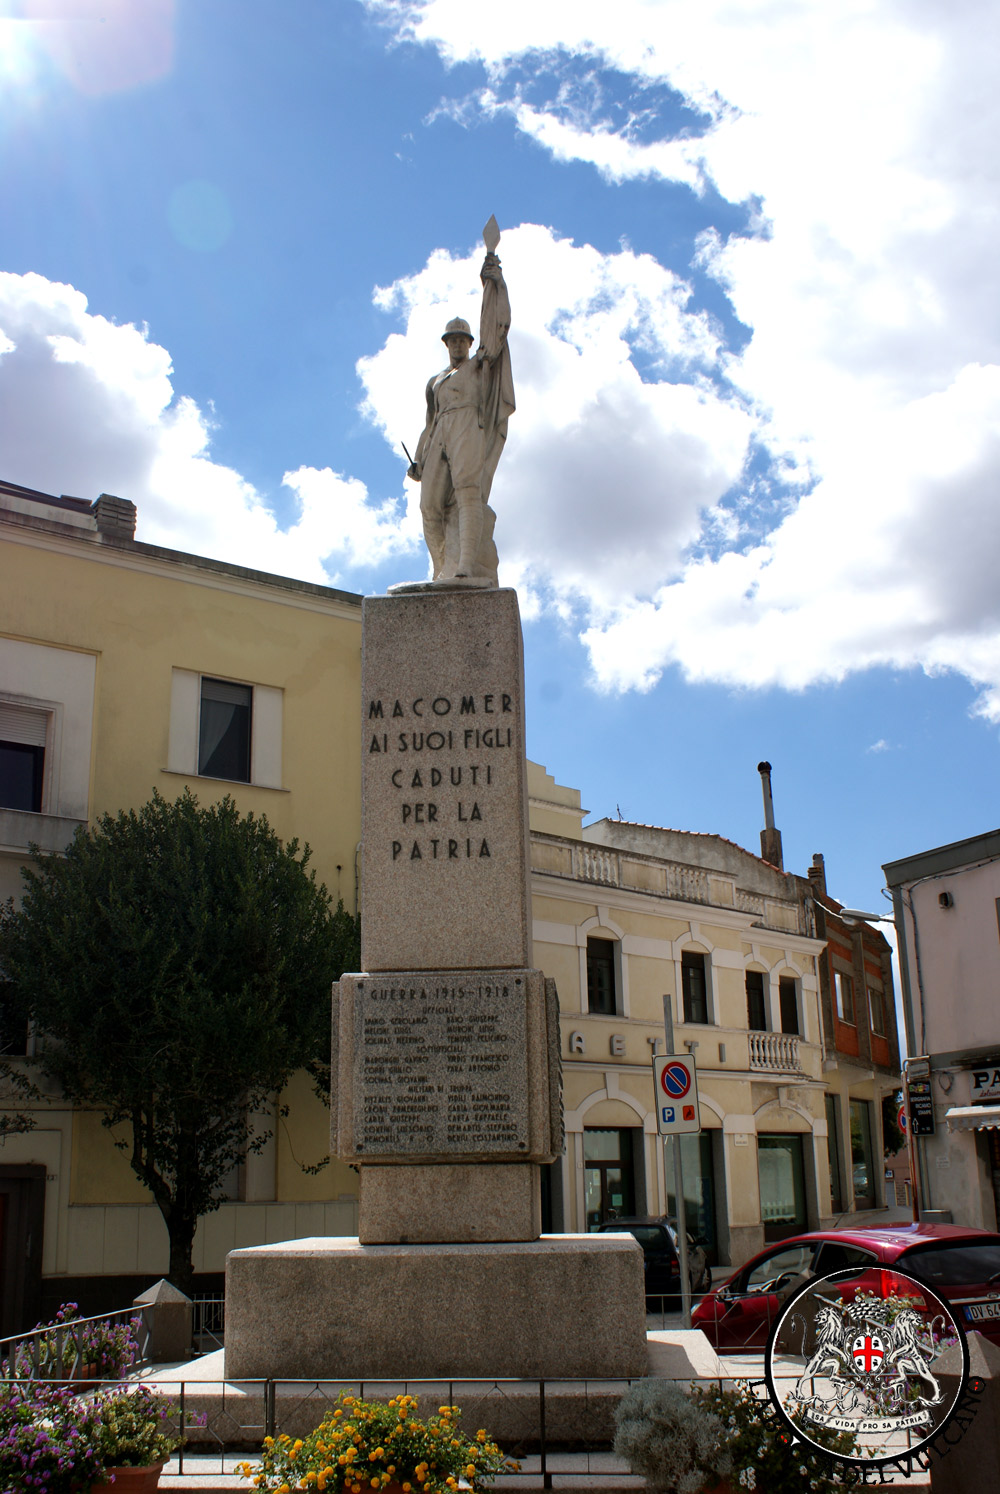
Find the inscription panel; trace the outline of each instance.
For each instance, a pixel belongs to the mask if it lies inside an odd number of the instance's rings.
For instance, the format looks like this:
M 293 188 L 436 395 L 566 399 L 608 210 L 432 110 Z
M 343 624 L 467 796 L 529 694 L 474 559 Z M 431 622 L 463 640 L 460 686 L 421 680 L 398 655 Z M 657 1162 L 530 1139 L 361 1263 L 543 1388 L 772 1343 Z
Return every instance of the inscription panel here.
M 524 979 L 493 972 L 488 975 L 420 980 L 390 976 L 357 978 L 354 993 L 354 1051 L 353 1122 L 356 1155 L 373 1160 L 383 1156 L 526 1155 L 529 1143 L 527 1040 L 527 993 Z
M 516 968 L 530 965 L 522 650 L 516 594 L 512 591 L 443 591 L 365 599 L 363 606 L 362 731 L 362 855 L 366 902 L 379 913 L 363 921 L 362 962 L 367 970 Z

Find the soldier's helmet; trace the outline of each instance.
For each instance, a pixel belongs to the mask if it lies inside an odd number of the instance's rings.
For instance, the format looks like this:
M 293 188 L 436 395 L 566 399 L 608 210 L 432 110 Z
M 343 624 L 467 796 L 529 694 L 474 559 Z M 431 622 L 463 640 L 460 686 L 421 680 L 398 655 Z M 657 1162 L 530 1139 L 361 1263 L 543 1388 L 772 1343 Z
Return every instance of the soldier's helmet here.
M 442 336 L 441 341 L 446 342 L 448 337 L 455 334 L 460 334 L 466 337 L 471 345 L 475 340 L 468 322 L 464 319 L 456 317 L 449 321 Z

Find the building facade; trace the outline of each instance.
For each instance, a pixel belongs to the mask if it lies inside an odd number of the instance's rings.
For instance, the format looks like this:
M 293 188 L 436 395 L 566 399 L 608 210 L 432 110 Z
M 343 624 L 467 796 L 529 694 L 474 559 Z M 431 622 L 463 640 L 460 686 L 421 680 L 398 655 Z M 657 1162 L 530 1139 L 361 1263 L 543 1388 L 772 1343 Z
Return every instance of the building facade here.
M 796 877 L 723 838 L 607 820 L 583 828 L 579 795 L 529 764 L 533 832 L 531 850 L 535 959 L 557 981 L 561 1009 L 567 1148 L 551 1186 L 553 1220 L 559 1228 L 586 1230 L 616 1215 L 674 1212 L 672 1154 L 657 1137 L 651 1056 L 663 1050 L 665 1012 L 671 1021 L 675 1052 L 691 1051 L 697 1064 L 702 1134 L 681 1141 L 687 1217 L 717 1262 L 738 1264 L 770 1240 L 884 1205 L 881 1100 L 899 1084 L 889 944 L 878 933 L 849 934 L 817 879 Z M 844 1011 L 842 1022 L 827 1003 L 855 962 L 881 1003 L 874 1004 L 876 1036 L 864 1011 Z
M 1000 829 L 883 865 L 887 884 L 892 894 L 900 953 L 900 975 L 911 1055 L 928 1058 L 935 1134 L 916 1138 L 920 1210 L 945 1211 L 957 1223 L 990 1229 L 1000 1229 L 1000 965 Z

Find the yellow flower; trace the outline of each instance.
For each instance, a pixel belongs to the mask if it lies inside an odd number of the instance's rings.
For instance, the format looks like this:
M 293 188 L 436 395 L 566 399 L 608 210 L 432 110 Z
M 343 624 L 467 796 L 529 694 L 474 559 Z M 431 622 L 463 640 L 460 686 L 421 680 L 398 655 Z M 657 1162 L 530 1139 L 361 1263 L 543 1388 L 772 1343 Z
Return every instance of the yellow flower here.
M 374 1477 L 370 1482 L 371 1488 L 376 1489 L 380 1488 L 381 1481 L 379 1477 Z
M 412 1494 L 412 1486 L 410 1482 L 404 1482 L 402 1485 L 403 1494 Z
M 466 1477 L 471 1478 L 475 1476 L 476 1470 L 474 1463 L 469 1463 L 466 1467 L 465 1474 L 466 1472 Z
M 346 1455 L 342 1454 L 338 1458 L 338 1466 L 344 1466 L 348 1460 Z
M 487 1433 L 481 1428 L 476 1434 L 476 1441 L 483 1444 L 487 1438 Z

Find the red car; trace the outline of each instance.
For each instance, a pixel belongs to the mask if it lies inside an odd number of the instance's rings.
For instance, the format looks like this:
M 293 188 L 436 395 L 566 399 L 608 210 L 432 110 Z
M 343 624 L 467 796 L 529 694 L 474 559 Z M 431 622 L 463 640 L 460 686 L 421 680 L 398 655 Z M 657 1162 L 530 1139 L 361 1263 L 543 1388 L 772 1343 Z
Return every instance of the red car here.
M 864 1288 L 884 1296 L 913 1290 L 903 1282 L 896 1286 L 893 1268 L 917 1279 L 945 1301 L 967 1331 L 975 1330 L 1000 1345 L 1000 1234 L 952 1225 L 887 1225 L 809 1232 L 772 1244 L 752 1258 L 700 1302 L 692 1314 L 692 1325 L 701 1328 L 714 1346 L 722 1352 L 760 1352 L 766 1347 L 771 1328 L 791 1295 L 811 1278 L 847 1268 L 865 1269 Z

